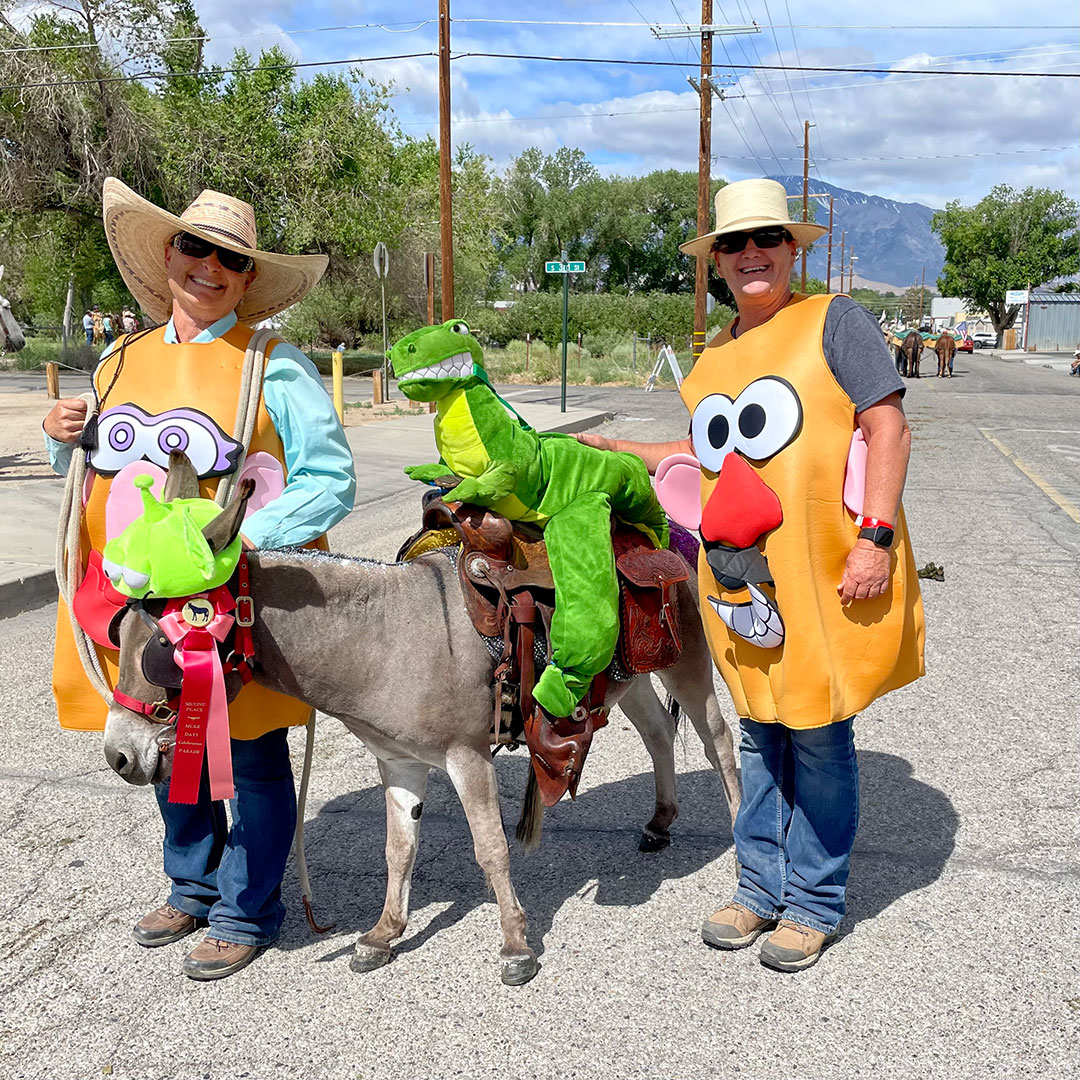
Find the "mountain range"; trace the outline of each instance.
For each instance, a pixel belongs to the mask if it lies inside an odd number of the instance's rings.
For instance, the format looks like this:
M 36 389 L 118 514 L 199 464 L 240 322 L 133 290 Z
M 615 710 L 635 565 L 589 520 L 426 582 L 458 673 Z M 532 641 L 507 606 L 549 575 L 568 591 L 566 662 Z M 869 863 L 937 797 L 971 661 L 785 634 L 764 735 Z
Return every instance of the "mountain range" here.
M 924 268 L 926 285 L 936 291 L 936 280 L 943 267 L 945 252 L 942 244 L 930 227 L 934 209 L 918 203 L 906 203 L 846 189 L 812 178 L 809 191 L 833 196 L 833 289 L 839 286 L 839 248 L 842 230 L 849 250 L 853 246 L 856 257 L 854 281 L 856 285 L 899 292 L 921 281 Z M 824 236 L 808 255 L 808 275 L 824 280 L 826 276 L 828 240 Z M 802 196 L 802 176 L 779 175 L 771 178 L 783 184 L 791 197 Z M 814 219 L 818 224 L 828 225 L 829 208 L 827 199 L 814 199 L 817 206 Z

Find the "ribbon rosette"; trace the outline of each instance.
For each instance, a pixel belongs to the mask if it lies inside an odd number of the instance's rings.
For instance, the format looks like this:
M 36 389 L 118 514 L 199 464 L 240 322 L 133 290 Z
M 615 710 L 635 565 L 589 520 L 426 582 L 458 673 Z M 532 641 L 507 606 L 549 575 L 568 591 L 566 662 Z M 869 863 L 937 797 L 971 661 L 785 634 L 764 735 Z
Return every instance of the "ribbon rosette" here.
M 217 646 L 227 636 L 235 620 L 231 612 L 235 604 L 226 587 L 220 587 L 212 592 L 170 601 L 159 621 L 162 630 L 174 647 L 174 659 L 183 674 L 173 766 L 168 799 L 170 803 L 195 804 L 198 800 L 204 751 L 207 759 L 211 800 L 231 799 L 234 795 L 227 698 L 221 660 Z

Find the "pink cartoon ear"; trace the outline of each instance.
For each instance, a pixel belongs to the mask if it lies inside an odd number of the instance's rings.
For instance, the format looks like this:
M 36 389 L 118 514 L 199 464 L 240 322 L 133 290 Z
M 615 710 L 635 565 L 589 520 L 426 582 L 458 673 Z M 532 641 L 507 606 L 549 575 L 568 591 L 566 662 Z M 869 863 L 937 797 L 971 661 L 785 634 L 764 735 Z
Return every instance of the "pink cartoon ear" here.
M 283 469 L 277 459 L 267 452 L 258 451 L 251 454 L 246 458 L 237 483 L 237 490 L 244 479 L 251 479 L 255 484 L 255 490 L 247 503 L 245 516 L 250 515 L 276 498 L 283 492 L 285 484 Z
M 129 524 L 142 515 L 144 507 L 140 491 L 134 485 L 134 477 L 141 475 L 151 475 L 154 481 L 151 490 L 157 499 L 161 499 L 167 474 L 159 465 L 141 460 L 128 463 L 112 478 L 106 503 L 106 537 L 109 541 L 119 536 Z
M 701 523 L 701 480 L 700 463 L 693 455 L 678 453 L 663 459 L 657 467 L 654 478 L 655 491 L 662 507 L 674 521 L 688 530 L 697 531 Z
M 851 512 L 857 516 L 862 514 L 865 492 L 867 448 L 861 428 L 856 428 L 851 441 L 845 475 L 843 494 L 844 503 Z

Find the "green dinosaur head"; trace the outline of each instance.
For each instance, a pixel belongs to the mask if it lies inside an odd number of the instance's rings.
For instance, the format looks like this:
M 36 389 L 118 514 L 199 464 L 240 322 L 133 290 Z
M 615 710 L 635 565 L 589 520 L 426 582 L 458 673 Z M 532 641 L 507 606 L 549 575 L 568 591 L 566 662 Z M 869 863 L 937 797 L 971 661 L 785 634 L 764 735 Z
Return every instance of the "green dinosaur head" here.
M 411 399 L 421 401 L 435 401 L 456 389 L 465 389 L 487 382 L 481 347 L 471 335 L 468 327 L 462 320 L 452 319 L 438 326 L 425 326 L 402 338 L 387 353 L 402 392 Z
M 159 502 L 150 491 L 154 479 L 148 475 L 138 475 L 133 482 L 141 491 L 145 511 L 104 547 L 102 565 L 113 586 L 127 597 L 142 598 L 151 595 L 162 597 L 185 597 L 215 588 L 227 582 L 236 568 L 242 541 L 238 535 L 216 555 L 202 529 L 223 511 L 211 500 L 196 498 L 177 498 L 170 502 Z

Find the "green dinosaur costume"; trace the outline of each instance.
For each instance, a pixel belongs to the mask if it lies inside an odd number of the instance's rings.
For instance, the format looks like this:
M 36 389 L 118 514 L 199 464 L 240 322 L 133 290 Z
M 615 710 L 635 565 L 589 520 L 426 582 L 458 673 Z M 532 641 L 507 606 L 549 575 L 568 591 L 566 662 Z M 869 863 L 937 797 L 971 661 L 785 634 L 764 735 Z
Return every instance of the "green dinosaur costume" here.
M 618 588 L 609 528 L 612 513 L 643 531 L 659 548 L 668 546 L 668 522 L 655 496 L 645 465 L 635 455 L 600 451 L 563 434 L 538 433 L 519 418 L 512 417 L 489 384 L 480 347 L 461 320 L 451 320 L 440 326 L 423 327 L 402 339 L 388 352 L 401 391 L 412 400 L 436 402 L 435 436 L 441 463 L 405 468 L 411 478 L 431 482 L 452 473 L 463 478 L 452 492 L 453 499 L 486 507 L 511 519 L 533 522 L 543 527 L 556 589 L 556 605 L 551 627 L 551 661 L 534 687 L 534 698 L 552 716 L 569 716 L 596 674 L 610 665 L 619 633 Z

